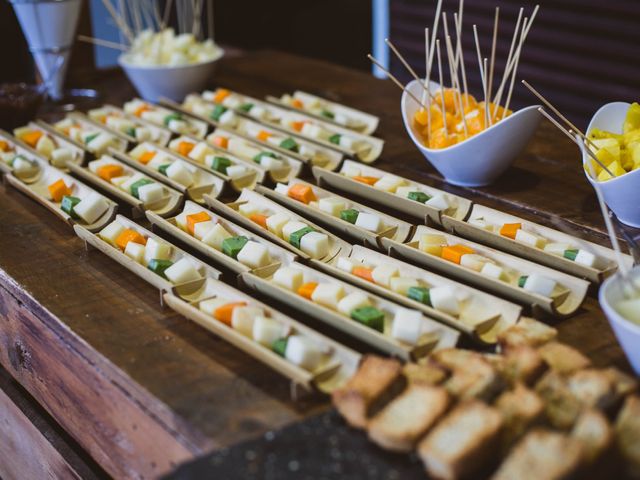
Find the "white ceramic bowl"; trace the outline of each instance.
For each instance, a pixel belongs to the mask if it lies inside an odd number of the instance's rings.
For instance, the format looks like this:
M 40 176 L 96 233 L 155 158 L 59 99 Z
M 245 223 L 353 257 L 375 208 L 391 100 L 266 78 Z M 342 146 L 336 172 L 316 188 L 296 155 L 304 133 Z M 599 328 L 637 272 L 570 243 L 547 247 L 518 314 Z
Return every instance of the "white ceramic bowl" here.
M 640 227 L 640 168 L 619 177 L 614 178 L 604 182 L 598 182 L 606 203 L 620 221 L 633 227 Z M 623 123 L 630 104 L 625 102 L 614 102 L 605 105 L 598 110 L 593 117 L 587 129 L 587 135 L 592 129 L 596 128 L 616 133 L 622 133 Z M 583 165 L 585 165 L 589 156 L 582 147 Z M 585 169 L 585 174 L 593 186 L 595 182 Z
M 401 101 L 401 108 L 405 127 L 414 143 L 425 157 L 449 183 L 461 186 L 485 186 L 491 183 L 506 170 L 527 144 L 535 132 L 541 116 L 537 110 L 538 104 L 520 110 L 462 143 L 443 149 L 430 149 L 424 146 L 418 133 L 414 129 L 413 115 L 421 107 L 404 91 Z M 420 99 L 423 89 L 420 83 L 415 80 L 407 85 L 407 89 Z M 431 82 L 431 90 L 439 89 L 439 84 Z
M 635 372 L 640 376 L 640 325 L 634 323 L 624 318 L 617 312 L 613 306 L 623 298 L 623 290 L 620 285 L 621 277 L 617 274 L 607 279 L 602 285 L 599 292 L 599 302 L 616 336 Z M 640 266 L 636 266 L 631 272 L 637 284 L 637 279 L 640 274 Z
M 156 102 L 163 97 L 180 103 L 187 94 L 197 91 L 202 91 L 210 81 L 213 75 L 217 61 L 224 55 L 224 51 L 219 48 L 219 54 L 214 58 L 206 62 L 177 66 L 142 66 L 129 63 L 126 53 L 119 57 L 119 63 L 138 92 L 143 99 L 150 102 Z

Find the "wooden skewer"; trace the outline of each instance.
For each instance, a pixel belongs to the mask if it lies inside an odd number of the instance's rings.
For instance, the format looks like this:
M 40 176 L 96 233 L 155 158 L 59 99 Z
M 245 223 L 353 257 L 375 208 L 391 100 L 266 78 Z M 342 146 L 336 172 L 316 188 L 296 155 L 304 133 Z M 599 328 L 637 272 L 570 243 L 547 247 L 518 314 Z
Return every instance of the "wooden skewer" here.
M 425 108 L 425 107 L 415 95 L 411 92 L 392 74 L 377 60 L 369 53 L 366 57 L 371 61 L 386 74 L 388 78 L 394 82 L 398 87 L 409 95 L 420 107 Z
M 445 44 L 445 50 L 447 46 L 446 42 L 446 39 L 449 35 L 448 24 L 446 12 L 442 12 L 442 19 L 444 32 Z M 453 62 L 449 61 L 448 59 L 449 72 L 451 88 L 453 88 L 454 80 L 454 67 Z
M 483 85 L 484 91 L 485 117 L 485 129 L 492 125 L 492 113 L 489 107 L 487 83 L 485 82 Z M 488 60 L 485 56 L 483 63 L 483 71 L 486 79 L 487 72 L 488 66 Z
M 83 35 L 78 35 L 77 38 L 78 40 L 86 43 L 90 43 L 95 45 L 113 49 L 123 51 L 128 51 L 129 47 L 119 43 L 100 39 Z
M 489 118 L 488 105 L 486 101 L 486 92 L 487 90 L 486 85 L 485 68 L 483 67 L 483 63 L 477 31 L 477 27 L 474 23 L 473 27 L 476 50 L 481 78 L 482 86 L 485 98 L 485 126 L 488 128 L 490 120 Z
M 460 94 L 460 88 L 458 76 L 456 71 L 454 71 L 454 83 L 452 87 L 459 93 L 456 96 L 458 103 L 457 108 L 461 114 L 463 126 L 464 133 L 466 138 L 468 135 L 468 129 L 462 101 L 462 97 Z M 446 41 L 448 60 L 451 63 L 455 63 L 454 59 L 454 55 L 450 36 L 446 36 Z
M 520 30 L 520 26 L 524 9 L 520 8 L 510 47 L 502 78 L 498 89 L 494 98 L 494 104 L 499 105 L 501 102 L 502 93 L 505 87 L 509 77 L 509 71 L 508 67 L 511 63 L 513 54 L 514 54 L 516 43 L 519 36 Z
M 162 25 L 161 30 L 164 30 L 168 24 L 169 20 L 169 18 L 172 8 L 173 0 L 167 0 L 164 11 L 162 19 Z
M 465 99 L 465 106 L 468 106 L 468 89 L 466 73 L 464 58 L 464 53 L 462 48 L 461 37 L 461 31 L 462 27 L 461 16 L 459 18 L 457 14 L 454 14 L 454 21 L 456 25 L 456 37 L 457 35 L 456 43 L 457 55 L 459 54 L 458 60 L 462 75 L 462 79 L 464 95 Z M 461 13 L 463 1 L 461 0 Z
M 488 101 L 491 102 L 493 85 L 493 80 L 495 61 L 498 30 L 499 22 L 499 18 L 500 8 L 496 6 L 495 13 L 491 52 L 489 72 L 488 81 Z
M 443 79 L 441 58 L 440 41 L 438 38 L 436 41 L 437 58 L 438 64 L 439 82 L 441 87 L 440 90 L 441 101 L 442 111 L 443 125 L 446 137 L 448 137 L 448 131 L 446 115 L 445 94 L 444 95 Z
M 515 80 L 517 75 L 517 70 L 522 49 L 522 47 L 526 38 L 525 33 L 528 29 L 528 27 L 533 20 L 532 18 L 528 23 L 528 19 L 525 17 L 523 24 L 523 29 L 521 39 L 519 43 L 518 47 L 514 56 L 514 61 L 510 84 L 508 92 L 503 111 L 502 120 L 506 117 L 509 108 L 512 95 L 514 87 Z
M 208 0 L 207 7 L 208 34 L 208 38 L 212 40 L 214 39 L 214 15 L 213 11 L 214 5 L 214 0 Z
M 431 72 L 428 63 L 430 45 L 429 42 L 429 29 L 425 27 L 425 63 L 427 67 L 425 78 L 425 86 L 429 94 L 427 96 L 423 91 L 422 100 L 426 97 L 427 103 L 427 112 L 428 128 L 429 134 L 431 131 L 431 103 L 430 82 L 430 78 Z
M 435 43 L 435 38 L 437 34 L 438 24 L 443 0 L 438 0 L 434 22 L 432 30 L 432 35 L 429 44 L 431 47 L 431 49 L 426 48 L 426 60 L 425 71 L 428 72 L 426 77 L 430 78 L 430 74 L 433 62 L 434 47 Z M 422 99 L 422 103 L 425 104 L 425 97 L 427 94 L 423 91 Z M 427 83 L 427 88 L 430 95 L 430 89 Z M 426 103 L 430 106 L 430 100 Z M 427 30 L 425 34 L 428 34 Z
M 109 0 L 102 0 L 103 4 L 112 18 L 125 36 L 131 44 L 133 42 L 134 38 L 129 28 L 126 23 L 118 14 L 113 6 Z
M 428 87 L 425 87 L 423 83 L 413 69 L 388 38 L 385 38 L 385 42 L 387 45 L 397 57 L 403 65 L 416 81 L 421 85 L 423 89 L 425 89 L 427 94 L 434 98 L 435 98 L 429 91 Z

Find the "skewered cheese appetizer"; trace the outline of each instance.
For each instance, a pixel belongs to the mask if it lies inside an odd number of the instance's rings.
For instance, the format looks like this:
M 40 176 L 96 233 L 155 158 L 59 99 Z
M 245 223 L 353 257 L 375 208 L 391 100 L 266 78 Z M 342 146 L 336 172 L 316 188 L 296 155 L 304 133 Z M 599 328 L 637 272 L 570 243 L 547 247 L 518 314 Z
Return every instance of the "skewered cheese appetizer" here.
M 73 162 L 76 158 L 76 154 L 69 148 L 63 146 L 58 143 L 57 139 L 50 135 L 42 129 L 38 129 L 28 126 L 15 129 L 13 133 L 19 139 L 32 148 L 52 163 L 52 165 L 59 167 L 65 167 L 68 162 Z
M 54 124 L 54 128 L 61 133 L 72 140 L 77 142 L 84 146 L 91 152 L 98 156 L 104 154 L 111 147 L 116 146 L 117 138 L 113 135 L 101 129 L 87 123 L 80 124 L 74 118 L 68 117 Z
M 165 127 L 173 132 L 184 135 L 189 135 L 202 136 L 201 128 L 189 119 L 179 112 L 145 102 L 139 99 L 134 99 L 124 104 L 124 111 L 135 116 L 159 126 Z
M 129 152 L 129 156 L 146 166 L 153 169 L 186 188 L 193 186 L 196 182 L 197 168 L 185 161 L 173 158 L 155 147 L 154 145 L 147 143 L 139 145 Z
M 165 28 L 157 32 L 148 29 L 142 31 L 136 36 L 130 49 L 127 53 L 127 62 L 138 65 L 165 65 L 176 66 L 208 62 L 214 60 L 219 54 L 219 49 L 211 38 L 200 43 L 192 33 L 184 33 L 176 35 L 172 28 Z
M 207 137 L 207 141 L 218 148 L 226 150 L 233 155 L 242 159 L 255 162 L 266 170 L 279 170 L 286 167 L 285 161 L 280 154 L 268 149 L 259 146 L 242 138 L 214 132 Z
M 366 124 L 355 116 L 342 109 L 334 107 L 331 103 L 317 97 L 306 95 L 301 92 L 297 92 L 294 96 L 286 94 L 281 97 L 282 102 L 298 110 L 311 113 L 325 118 L 343 126 L 355 130 L 359 130 L 367 126 Z
M 103 124 L 107 127 L 127 135 L 139 142 L 143 142 L 147 141 L 154 142 L 161 140 L 157 129 L 148 126 L 136 120 L 132 117 L 127 117 L 122 110 L 106 106 L 96 109 L 89 110 L 87 113 L 90 119 Z
M 179 154 L 200 163 L 204 164 L 212 170 L 227 176 L 233 179 L 238 179 L 250 173 L 248 167 L 227 156 L 220 154 L 204 141 L 195 142 L 191 139 L 187 137 L 180 137 L 173 140 L 169 143 L 169 148 Z
M 66 213 L 75 220 L 81 220 L 87 224 L 92 224 L 102 216 L 107 211 L 109 207 L 108 203 L 104 197 L 96 192 L 91 192 L 83 198 L 72 196 L 76 187 L 72 182 L 66 181 L 62 178 L 59 178 L 48 185 L 47 189 L 49 193 L 50 200 L 60 204 L 60 209 Z
M 220 103 L 212 103 L 197 95 L 192 94 L 186 97 L 182 105 L 184 109 L 194 114 L 214 121 L 220 126 L 234 129 L 237 125 L 238 121 L 238 117 L 232 108 L 227 107 Z
M 215 91 L 204 91 L 201 95 L 202 99 L 222 106 L 226 109 L 237 110 L 253 117 L 259 121 L 265 120 L 273 122 L 278 120 L 277 107 L 270 105 L 265 102 L 260 101 L 223 88 L 219 88 Z
M 22 174 L 31 173 L 37 171 L 38 167 L 36 163 L 17 151 L 15 146 L 6 140 L 0 139 L 0 160 L 8 165 L 15 174 Z

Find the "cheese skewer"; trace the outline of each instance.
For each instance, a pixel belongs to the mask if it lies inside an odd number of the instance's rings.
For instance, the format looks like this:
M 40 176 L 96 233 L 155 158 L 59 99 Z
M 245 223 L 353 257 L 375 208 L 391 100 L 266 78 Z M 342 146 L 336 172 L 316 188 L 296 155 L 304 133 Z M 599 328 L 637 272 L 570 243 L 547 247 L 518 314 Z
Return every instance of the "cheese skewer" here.
M 366 57 L 382 70 L 387 76 L 390 79 L 402 90 L 406 92 L 416 103 L 423 108 L 425 108 L 424 104 L 412 93 L 392 74 L 378 61 L 369 53 Z

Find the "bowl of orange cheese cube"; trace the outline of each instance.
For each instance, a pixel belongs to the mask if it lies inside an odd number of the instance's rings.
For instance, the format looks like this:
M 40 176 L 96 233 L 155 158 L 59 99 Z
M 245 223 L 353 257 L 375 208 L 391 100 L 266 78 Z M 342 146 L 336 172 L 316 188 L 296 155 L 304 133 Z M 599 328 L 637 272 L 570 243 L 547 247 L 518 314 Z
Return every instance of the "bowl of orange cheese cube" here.
M 537 105 L 530 106 L 515 112 L 508 110 L 499 105 L 490 104 L 488 117 L 484 102 L 478 102 L 471 94 L 461 94 L 455 89 L 446 89 L 442 92 L 439 84 L 430 81 L 430 87 L 433 97 L 429 111 L 417 103 L 406 91 L 410 92 L 418 99 L 422 97 L 424 90 L 422 83 L 415 80 L 408 84 L 401 100 L 401 107 L 404 123 L 409 135 L 420 151 L 448 183 L 461 186 L 485 186 L 491 184 L 502 174 L 525 147 L 535 132 L 540 119 Z

